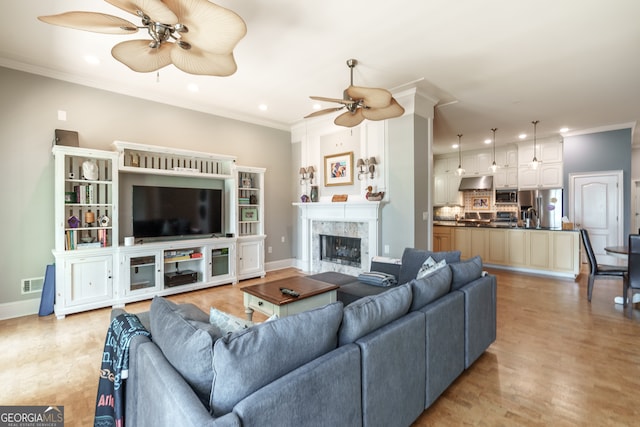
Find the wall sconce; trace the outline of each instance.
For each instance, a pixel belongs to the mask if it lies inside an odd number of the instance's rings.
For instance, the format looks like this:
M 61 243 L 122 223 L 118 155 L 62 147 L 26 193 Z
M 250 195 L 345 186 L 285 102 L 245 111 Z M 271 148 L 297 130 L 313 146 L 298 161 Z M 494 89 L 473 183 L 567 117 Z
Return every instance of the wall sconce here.
M 358 175 L 358 180 L 363 180 L 361 179 L 366 178 L 366 174 L 369 173 L 371 179 L 374 179 L 375 167 L 377 163 L 375 157 L 371 157 L 367 159 L 361 158 L 357 160 Z
M 308 180 L 309 184 L 313 184 L 314 175 L 315 173 L 315 168 L 312 166 L 310 166 L 306 168 L 302 167 L 299 169 L 300 179 L 300 185 L 305 185 Z

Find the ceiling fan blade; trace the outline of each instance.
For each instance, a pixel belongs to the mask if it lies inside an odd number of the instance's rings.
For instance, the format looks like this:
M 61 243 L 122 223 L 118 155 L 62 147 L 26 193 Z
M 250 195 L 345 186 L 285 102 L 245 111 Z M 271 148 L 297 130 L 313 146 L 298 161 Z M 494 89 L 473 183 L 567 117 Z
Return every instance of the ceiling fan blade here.
M 377 108 L 363 109 L 362 113 L 365 118 L 369 120 L 374 120 L 374 121 L 387 119 L 401 116 L 404 112 L 404 109 L 393 97 L 389 106 L 382 108 Z
M 172 10 L 160 0 L 104 0 L 107 2 L 121 9 L 138 16 L 137 11 L 139 10 L 143 12 L 155 22 L 172 25 L 178 24 L 178 18 Z
M 72 11 L 50 16 L 39 16 L 38 19 L 43 22 L 50 24 L 86 31 L 110 34 L 132 34 L 138 31 L 136 25 L 124 19 L 114 16 L 100 13 Z
M 320 101 L 331 102 L 339 103 L 347 105 L 351 105 L 351 104 L 355 103 L 355 101 L 335 98 L 331 98 L 316 96 L 310 96 L 311 99 Z
M 362 112 L 362 108 L 358 108 L 354 113 L 348 111 L 340 115 L 334 120 L 334 124 L 341 126 L 349 127 L 353 127 L 361 123 L 364 119 Z
M 303 117 L 306 118 L 314 117 L 338 111 L 344 108 L 345 107 L 336 107 L 332 108 L 329 108 L 313 112 Z
M 226 54 L 232 52 L 236 45 L 246 34 L 246 25 L 242 18 L 234 12 L 230 10 L 205 0 L 164 0 L 164 2 L 178 17 L 179 22 L 187 27 L 188 31 L 181 34 L 181 40 L 188 42 L 191 46 L 213 54 Z
M 233 53 L 217 54 L 208 52 L 195 48 L 186 50 L 176 46 L 171 52 L 171 60 L 174 65 L 181 70 L 188 73 L 198 75 L 225 76 L 232 75 L 237 69 L 237 65 L 234 58 Z
M 131 40 L 116 44 L 111 51 L 113 57 L 127 66 L 134 71 L 139 72 L 152 72 L 171 64 L 171 51 L 175 48 L 175 44 L 171 43 L 163 43 L 157 48 L 150 48 L 148 40 Z
M 366 107 L 375 108 L 383 108 L 388 106 L 391 102 L 392 96 L 390 92 L 385 89 L 377 88 L 372 88 L 353 86 L 349 86 L 346 90 L 346 92 L 350 98 L 358 100 L 361 99 Z

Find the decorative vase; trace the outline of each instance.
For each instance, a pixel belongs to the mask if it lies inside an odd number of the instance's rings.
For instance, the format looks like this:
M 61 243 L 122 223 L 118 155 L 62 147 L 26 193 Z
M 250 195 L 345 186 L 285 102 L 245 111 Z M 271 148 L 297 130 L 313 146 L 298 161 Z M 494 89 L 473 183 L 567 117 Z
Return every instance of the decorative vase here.
M 311 186 L 311 190 L 310 195 L 311 202 L 318 202 L 318 186 Z

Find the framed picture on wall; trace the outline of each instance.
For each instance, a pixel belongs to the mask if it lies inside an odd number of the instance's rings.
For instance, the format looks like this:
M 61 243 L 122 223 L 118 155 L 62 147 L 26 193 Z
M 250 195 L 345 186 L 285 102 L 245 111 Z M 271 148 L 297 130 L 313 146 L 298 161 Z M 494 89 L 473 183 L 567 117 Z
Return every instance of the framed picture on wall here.
M 324 156 L 324 161 L 325 165 L 324 170 L 324 177 L 325 187 L 332 186 L 349 185 L 353 185 L 353 152 L 345 152 L 347 153 L 342 153 Z
M 473 209 L 489 209 L 489 197 L 476 197 L 472 198 L 472 205 Z

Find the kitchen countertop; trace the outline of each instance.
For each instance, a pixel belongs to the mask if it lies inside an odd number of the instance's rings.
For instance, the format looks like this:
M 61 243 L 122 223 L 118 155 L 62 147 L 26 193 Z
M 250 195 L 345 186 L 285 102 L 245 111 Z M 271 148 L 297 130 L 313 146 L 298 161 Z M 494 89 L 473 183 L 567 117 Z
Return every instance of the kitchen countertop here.
M 544 227 L 538 228 L 534 227 L 526 228 L 520 226 L 516 228 L 515 223 L 503 222 L 477 223 L 472 224 L 468 223 L 453 221 L 434 221 L 432 225 L 437 226 L 462 227 L 469 228 L 499 228 L 519 230 L 530 230 L 553 231 L 578 231 L 576 230 L 565 230 L 559 227 Z

